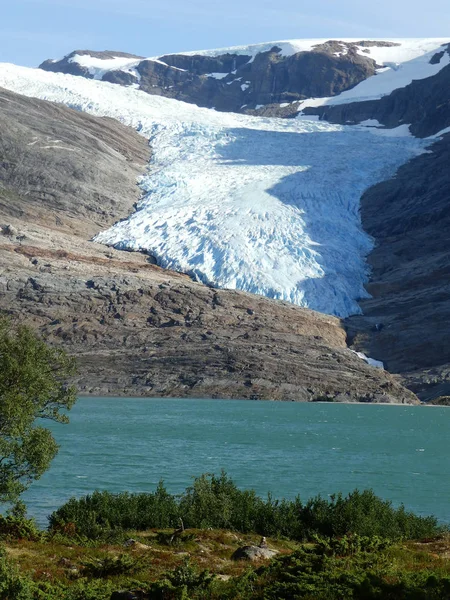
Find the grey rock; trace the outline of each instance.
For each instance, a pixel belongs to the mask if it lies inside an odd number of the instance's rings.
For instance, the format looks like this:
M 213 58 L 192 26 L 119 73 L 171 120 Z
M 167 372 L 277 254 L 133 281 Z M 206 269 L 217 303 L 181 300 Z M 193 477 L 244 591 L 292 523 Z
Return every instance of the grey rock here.
M 241 560 L 254 561 L 263 560 L 267 560 L 272 558 L 279 553 L 275 550 L 271 549 L 267 547 L 263 547 L 254 545 L 248 545 L 238 548 L 232 555 L 231 559 L 236 561 Z
M 0 228 L 2 235 L 4 235 L 10 237 L 16 237 L 18 234 L 18 230 L 10 224 L 5 224 L 7 225 L 1 225 Z
M 20 224 L 33 222 L 47 226 L 52 230 L 78 232 L 86 237 L 90 237 L 106 226 L 127 215 L 141 195 L 136 182 L 150 157 L 150 149 L 145 140 L 130 128 L 126 128 L 111 119 L 94 118 L 59 105 L 28 98 L 0 89 L 0 151 L 3 157 L 0 163 L 0 214 L 5 218 L 15 217 Z M 4 235 L 15 236 L 26 233 L 10 223 L 2 228 Z

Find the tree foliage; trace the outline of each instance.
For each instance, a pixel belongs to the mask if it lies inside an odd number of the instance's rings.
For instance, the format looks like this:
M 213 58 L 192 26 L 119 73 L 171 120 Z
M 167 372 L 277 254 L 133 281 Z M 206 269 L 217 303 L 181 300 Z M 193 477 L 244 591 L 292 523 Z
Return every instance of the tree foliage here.
M 9 320 L 2 318 L 0 322 L 0 502 L 15 502 L 33 481 L 40 478 L 47 469 L 58 451 L 58 447 L 50 431 L 35 421 L 39 419 L 48 419 L 62 423 L 69 422 L 65 411 L 72 407 L 76 399 L 75 389 L 66 385 L 67 378 L 75 372 L 74 360 L 68 356 L 63 350 L 50 347 L 29 328 L 21 325 L 14 327 Z

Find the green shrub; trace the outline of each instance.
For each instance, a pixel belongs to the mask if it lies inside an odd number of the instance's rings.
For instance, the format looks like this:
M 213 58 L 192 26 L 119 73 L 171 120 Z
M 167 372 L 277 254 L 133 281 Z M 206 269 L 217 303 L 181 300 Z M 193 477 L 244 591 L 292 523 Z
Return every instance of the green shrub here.
M 112 594 L 115 590 L 114 584 L 107 580 L 92 579 L 92 580 L 81 579 L 68 587 L 64 586 L 58 587 L 50 585 L 46 586 L 41 586 L 40 594 L 36 599 L 43 600 L 109 600 Z
M 136 573 L 142 567 L 141 563 L 132 556 L 126 554 L 122 554 L 118 556 L 109 556 L 102 559 L 92 559 L 83 563 L 83 571 L 84 575 L 94 578 L 101 578 L 111 576 Z
M 49 525 L 51 530 L 64 532 L 69 524 L 73 524 L 73 532 L 93 538 L 99 538 L 107 531 L 120 529 L 125 530 L 138 529 L 142 530 L 153 527 L 164 528 L 177 526 L 178 520 L 178 509 L 176 499 L 166 491 L 161 481 L 154 493 L 131 494 L 127 492 L 116 494 L 112 494 L 106 491 L 101 492 L 96 491 L 92 494 L 80 499 L 72 498 L 64 505 L 49 517 Z
M 316 544 L 315 549 L 315 553 L 331 556 L 354 556 L 363 553 L 370 553 L 379 552 L 387 549 L 392 545 L 391 541 L 377 536 L 371 537 L 353 534 L 344 536 L 340 538 L 323 538 L 319 536 L 313 536 L 313 540 Z
M 29 578 L 21 575 L 15 566 L 11 564 L 7 557 L 5 550 L 0 547 L 0 600 L 33 600 L 35 590 L 35 586 Z
M 309 538 L 316 533 L 329 537 L 339 537 L 350 533 L 354 533 L 365 536 L 378 536 L 394 540 L 403 539 L 417 539 L 436 535 L 438 528 L 436 519 L 432 517 L 421 517 L 406 511 L 402 505 L 396 510 L 390 501 L 386 501 L 377 497 L 372 490 L 366 490 L 362 492 L 356 490 L 344 497 L 340 494 L 331 496 L 329 501 L 319 496 L 308 501 L 300 512 L 300 519 L 303 524 L 305 537 Z
M 223 472 L 218 476 L 206 473 L 195 479 L 179 498 L 169 494 L 161 481 L 155 493 L 141 494 L 98 492 L 80 499 L 73 498 L 49 517 L 51 531 L 68 532 L 93 539 L 102 538 L 128 530 L 142 530 L 152 528 L 178 528 L 181 518 L 187 528 L 221 528 L 247 533 L 252 532 L 267 536 L 281 536 L 296 540 L 311 540 L 316 535 L 331 538 L 354 534 L 371 537 L 376 536 L 392 540 L 413 539 L 435 536 L 439 531 L 436 519 L 432 517 L 421 517 L 405 510 L 403 506 L 395 509 L 390 502 L 378 498 L 372 490 L 355 491 L 344 497 L 341 493 L 328 499 L 318 496 L 304 503 L 298 497 L 293 500 L 277 500 L 270 495 L 264 500 L 253 491 L 239 490 L 232 480 Z
M 37 541 L 41 540 L 44 534 L 38 527 L 34 519 L 29 519 L 21 517 L 16 517 L 12 515 L 4 516 L 0 515 L 0 538 L 5 540 L 22 539 L 33 541 Z
M 253 591 L 241 598 L 251 599 L 264 598 L 264 600 L 395 600 L 450 600 L 450 579 L 437 572 L 434 573 L 427 569 L 412 571 L 396 568 L 389 553 L 389 544 L 377 538 L 350 536 L 339 540 L 324 541 L 311 548 L 303 548 L 287 556 L 280 557 L 272 561 L 268 566 L 259 568 L 256 572 L 258 576 Z
M 214 578 L 207 570 L 200 571 L 194 566 L 190 564 L 189 558 L 186 558 L 182 564 L 166 574 L 161 580 L 151 584 L 148 596 L 150 600 L 188 600 L 192 597 L 203 597 L 203 593 L 208 589 Z
M 159 544 L 163 545 L 180 547 L 190 543 L 195 540 L 195 534 L 184 532 L 178 534 L 178 531 L 175 535 L 173 532 L 161 531 L 156 533 L 156 539 Z

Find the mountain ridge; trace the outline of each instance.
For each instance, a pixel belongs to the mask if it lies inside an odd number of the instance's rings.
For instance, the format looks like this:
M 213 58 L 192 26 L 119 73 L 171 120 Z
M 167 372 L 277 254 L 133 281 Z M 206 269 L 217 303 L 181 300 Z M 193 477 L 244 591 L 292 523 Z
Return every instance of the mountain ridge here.
M 176 99 L 219 110 L 257 114 L 264 105 L 267 116 L 288 116 L 298 113 L 299 107 L 296 103 L 312 97 L 336 96 L 373 76 L 385 63 L 393 66 L 438 49 L 446 39 L 385 40 L 337 39 L 292 40 L 204 51 L 170 54 L 138 60 L 126 60 L 129 56 L 123 53 L 75 51 L 58 60 L 46 60 L 39 67 L 45 70 L 73 74 L 124 85 L 132 85 L 149 93 Z M 290 104 L 289 109 L 279 104 Z

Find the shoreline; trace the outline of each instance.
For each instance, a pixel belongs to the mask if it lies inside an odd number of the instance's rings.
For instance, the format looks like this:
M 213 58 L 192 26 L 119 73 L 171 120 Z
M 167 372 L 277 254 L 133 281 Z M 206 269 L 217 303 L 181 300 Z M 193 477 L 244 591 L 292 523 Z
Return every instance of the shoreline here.
M 315 404 L 326 405 L 340 405 L 361 406 L 365 405 L 376 406 L 418 407 L 450 408 L 449 406 L 421 402 L 417 404 L 409 404 L 381 402 L 361 402 L 307 401 L 280 400 L 262 399 L 257 400 L 248 398 L 213 398 L 186 396 L 182 397 L 168 396 L 138 396 L 107 394 L 102 395 L 86 394 L 77 394 L 77 400 L 90 399 L 129 400 L 165 400 L 169 401 L 173 400 L 177 401 L 181 400 L 225 402 L 230 401 L 268 403 L 293 404 L 306 404 L 311 405 Z

